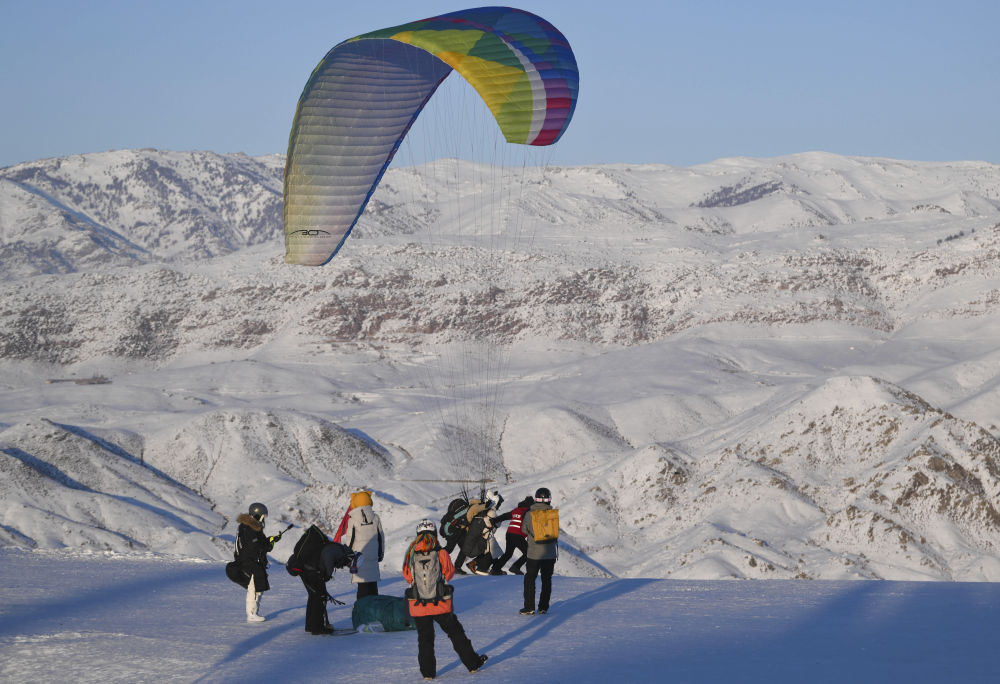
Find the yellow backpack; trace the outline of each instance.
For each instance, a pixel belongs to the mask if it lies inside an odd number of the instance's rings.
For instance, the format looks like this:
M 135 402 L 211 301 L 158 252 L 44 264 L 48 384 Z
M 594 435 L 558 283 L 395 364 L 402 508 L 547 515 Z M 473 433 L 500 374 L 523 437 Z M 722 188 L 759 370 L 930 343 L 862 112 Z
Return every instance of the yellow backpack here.
M 559 527 L 559 518 L 558 509 L 553 508 L 549 509 L 540 509 L 530 511 L 532 527 L 535 542 L 546 542 L 558 539 Z

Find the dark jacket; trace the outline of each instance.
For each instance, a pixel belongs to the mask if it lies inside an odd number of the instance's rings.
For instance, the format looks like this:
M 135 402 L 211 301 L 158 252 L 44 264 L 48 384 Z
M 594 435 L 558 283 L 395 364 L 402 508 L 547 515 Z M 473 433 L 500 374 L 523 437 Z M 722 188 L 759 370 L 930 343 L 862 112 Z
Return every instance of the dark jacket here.
M 322 574 L 324 582 L 331 579 L 336 569 L 346 568 L 350 566 L 351 562 L 351 550 L 343 544 L 336 542 L 330 542 L 321 549 L 319 560 L 319 569 Z
M 487 552 L 490 547 L 490 540 L 494 532 L 493 517 L 489 514 L 494 512 L 484 507 L 479 514 L 471 520 L 469 527 L 462 544 L 462 551 L 468 558 L 475 558 Z
M 263 531 L 263 525 L 245 512 L 236 518 L 239 525 L 237 535 L 237 546 L 235 560 L 242 569 L 253 576 L 255 591 L 260 592 L 270 590 L 266 569 L 268 564 L 267 553 L 271 551 L 273 546 Z

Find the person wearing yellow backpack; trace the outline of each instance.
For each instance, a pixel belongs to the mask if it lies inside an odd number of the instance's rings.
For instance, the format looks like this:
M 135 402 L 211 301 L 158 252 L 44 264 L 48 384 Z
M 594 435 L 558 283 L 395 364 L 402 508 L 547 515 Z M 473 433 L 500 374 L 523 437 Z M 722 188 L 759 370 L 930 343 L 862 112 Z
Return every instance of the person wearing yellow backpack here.
M 549 609 L 551 593 L 551 581 L 558 554 L 558 510 L 551 507 L 551 494 L 548 488 L 542 487 L 536 490 L 533 503 L 523 517 L 522 528 L 527 540 L 527 559 L 523 583 L 524 606 L 519 612 L 522 615 L 545 614 Z M 541 575 L 541 587 L 536 612 L 535 596 L 536 578 Z

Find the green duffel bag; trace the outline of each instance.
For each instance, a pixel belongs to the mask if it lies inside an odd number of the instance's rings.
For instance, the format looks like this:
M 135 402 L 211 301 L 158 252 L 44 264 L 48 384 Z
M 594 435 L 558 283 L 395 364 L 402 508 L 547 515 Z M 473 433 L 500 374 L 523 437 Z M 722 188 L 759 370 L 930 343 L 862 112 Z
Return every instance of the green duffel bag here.
M 415 622 L 409 614 L 408 604 L 405 598 L 385 595 L 371 595 L 360 598 L 355 602 L 352 612 L 353 627 L 358 628 L 362 625 L 380 624 L 385 632 L 411 630 L 416 629 Z

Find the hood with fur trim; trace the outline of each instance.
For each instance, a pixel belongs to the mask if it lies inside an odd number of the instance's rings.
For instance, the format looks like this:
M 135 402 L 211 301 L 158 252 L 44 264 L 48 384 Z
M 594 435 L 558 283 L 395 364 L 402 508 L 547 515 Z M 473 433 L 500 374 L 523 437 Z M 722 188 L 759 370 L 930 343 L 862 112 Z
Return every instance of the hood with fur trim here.
M 237 516 L 237 522 L 247 526 L 259 532 L 263 530 L 263 525 L 247 513 L 243 513 Z

